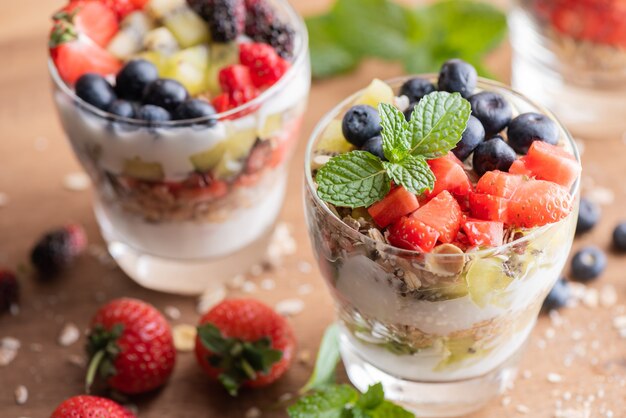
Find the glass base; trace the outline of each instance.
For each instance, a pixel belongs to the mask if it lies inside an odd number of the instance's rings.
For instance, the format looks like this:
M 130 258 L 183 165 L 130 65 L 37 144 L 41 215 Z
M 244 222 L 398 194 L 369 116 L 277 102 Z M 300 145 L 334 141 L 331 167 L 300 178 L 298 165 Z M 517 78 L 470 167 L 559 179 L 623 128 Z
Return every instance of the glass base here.
M 182 260 L 160 257 L 142 252 L 118 240 L 113 239 L 103 230 L 103 236 L 107 242 L 108 250 L 119 266 L 128 276 L 143 287 L 162 292 L 184 295 L 198 295 L 212 288 L 218 288 L 238 274 L 245 273 L 255 264 L 261 263 L 265 257 L 267 248 L 272 238 L 273 226 L 253 243 L 230 255 L 214 259 L 204 260 Z
M 386 398 L 399 404 L 422 418 L 431 417 L 455 417 L 465 415 L 482 408 L 485 404 L 498 395 L 511 385 L 516 376 L 518 363 L 525 344 L 507 360 L 499 366 L 488 373 L 474 378 L 443 382 L 425 382 L 401 378 L 391 375 L 367 362 L 355 349 L 346 336 L 341 337 L 341 353 L 345 368 L 349 378 L 353 385 L 362 392 L 366 391 L 369 386 L 379 382 L 383 385 Z

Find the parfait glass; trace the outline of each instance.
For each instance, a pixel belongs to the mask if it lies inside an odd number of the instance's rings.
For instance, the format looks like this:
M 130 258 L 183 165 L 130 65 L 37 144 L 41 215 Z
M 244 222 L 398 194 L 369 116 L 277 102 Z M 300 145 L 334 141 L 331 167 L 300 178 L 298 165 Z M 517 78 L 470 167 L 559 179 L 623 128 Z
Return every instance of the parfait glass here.
M 626 120 L 623 116 L 626 105 L 626 2 L 619 0 L 516 0 L 509 16 L 510 36 L 513 49 L 512 84 L 514 88 L 551 109 L 576 136 L 617 138 L 626 135 Z
M 515 375 L 520 356 L 534 326 L 543 301 L 561 273 L 569 253 L 576 227 L 579 178 L 571 190 L 576 203 L 571 214 L 561 221 L 534 229 L 509 232 L 503 246 L 463 253 L 457 246 L 446 244 L 427 254 L 400 249 L 386 244 L 379 230 L 354 211 L 345 223 L 337 209 L 322 201 L 316 194 L 315 171 L 328 157 L 316 153 L 317 146 L 359 96 L 358 92 L 333 109 L 319 122 L 308 143 L 305 159 L 304 203 L 310 238 L 319 267 L 334 300 L 341 333 L 341 354 L 350 381 L 363 392 L 371 384 L 382 382 L 387 396 L 423 417 L 459 416 L 480 408 L 510 384 Z M 554 118 L 551 113 L 501 84 L 481 78 L 477 88 L 499 93 L 507 99 L 516 113 L 540 112 Z M 566 130 L 559 124 L 561 142 L 579 159 L 575 144 Z M 408 77 L 387 81 L 396 92 Z
M 290 68 L 279 81 L 254 99 L 234 109 L 209 117 L 191 120 L 151 123 L 119 117 L 100 110 L 80 99 L 61 79 L 53 63 L 49 62 L 54 101 L 64 130 L 78 159 L 91 178 L 94 188 L 94 208 L 97 220 L 109 251 L 121 268 L 134 280 L 147 288 L 179 294 L 198 294 L 260 262 L 264 256 L 285 196 L 288 164 L 297 141 L 310 87 L 310 67 L 306 26 L 286 0 L 269 0 L 277 14 L 295 30 L 294 58 Z M 212 46 L 218 56 L 220 46 Z

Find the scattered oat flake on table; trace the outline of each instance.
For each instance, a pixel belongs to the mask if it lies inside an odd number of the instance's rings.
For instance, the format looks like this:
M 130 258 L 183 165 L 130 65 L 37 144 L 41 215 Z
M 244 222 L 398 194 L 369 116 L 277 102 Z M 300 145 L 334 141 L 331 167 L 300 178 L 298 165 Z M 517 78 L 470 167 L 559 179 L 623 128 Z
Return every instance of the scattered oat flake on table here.
M 509 396 L 504 396 L 501 400 L 501 405 L 504 407 L 506 407 L 510 405 L 512 401 L 511 397 Z
M 305 261 L 300 261 L 297 266 L 299 272 L 306 274 L 310 273 L 312 270 L 312 265 L 309 263 Z
M 229 289 L 234 290 L 239 290 L 247 280 L 245 276 L 241 274 L 239 274 L 234 276 L 230 279 L 226 281 L 226 285 Z
M 0 340 L 0 367 L 9 365 L 17 356 L 19 350 L 21 346 L 20 341 L 12 337 L 5 337 Z
M 74 191 L 82 191 L 87 190 L 90 186 L 90 180 L 88 176 L 83 172 L 77 172 L 71 173 L 66 175 L 63 180 L 63 185 L 67 190 Z
M 313 292 L 313 286 L 310 284 L 303 284 L 299 286 L 297 291 L 299 295 L 307 295 Z
M 263 290 L 271 290 L 275 289 L 276 286 L 276 282 L 272 279 L 266 278 L 261 281 L 260 286 Z
M 548 382 L 553 383 L 559 383 L 563 381 L 563 380 L 562 376 L 556 373 L 548 373 L 547 378 Z
M 594 188 L 585 193 L 585 197 L 591 201 L 599 205 L 609 205 L 613 203 L 615 198 L 614 193 L 611 189 L 604 187 L 596 185 Z
M 601 288 L 600 293 L 600 303 L 603 307 L 608 308 L 612 307 L 617 303 L 618 299 L 618 295 L 616 291 L 615 287 L 609 284 L 606 284 Z
M 522 404 L 518 404 L 515 408 L 516 411 L 521 414 L 527 414 L 531 412 L 529 407 L 526 406 Z
M 63 327 L 59 335 L 57 340 L 58 344 L 64 347 L 67 347 L 75 343 L 79 340 L 80 336 L 80 331 L 76 325 L 72 323 L 66 323 Z
M 245 418 L 257 418 L 261 417 L 262 413 L 260 409 L 256 407 L 252 407 L 248 409 L 245 414 Z
M 0 207 L 3 207 L 7 205 L 9 201 L 9 198 L 7 194 L 2 192 L 0 192 Z
M 301 350 L 298 355 L 298 361 L 303 364 L 308 365 L 311 360 L 312 356 L 310 351 L 308 350 Z
M 67 362 L 72 365 L 82 369 L 86 367 L 87 365 L 87 360 L 85 356 L 84 355 L 72 354 L 67 357 Z
M 257 286 L 254 282 L 250 281 L 245 281 L 241 289 L 244 293 L 255 293 L 257 290 Z
M 206 290 L 199 298 L 198 303 L 196 309 L 198 314 L 204 314 L 220 302 L 225 299 L 227 293 L 226 289 L 223 285 L 219 284 Z
M 296 315 L 302 312 L 304 308 L 304 303 L 302 300 L 293 298 L 295 299 L 286 299 L 276 304 L 275 308 L 278 313 L 283 316 L 287 317 Z
M 15 398 L 16 403 L 19 405 L 23 405 L 27 402 L 28 398 L 28 389 L 23 385 L 18 385 L 14 392 Z
M 181 313 L 179 309 L 178 308 L 174 306 L 169 305 L 164 308 L 164 312 L 167 317 L 172 320 L 176 320 L 180 318 L 181 317 Z
M 173 337 L 174 345 L 177 351 L 184 352 L 189 352 L 193 350 L 195 346 L 195 342 L 197 333 L 196 327 L 192 325 L 186 324 L 180 324 L 173 327 L 172 332 Z

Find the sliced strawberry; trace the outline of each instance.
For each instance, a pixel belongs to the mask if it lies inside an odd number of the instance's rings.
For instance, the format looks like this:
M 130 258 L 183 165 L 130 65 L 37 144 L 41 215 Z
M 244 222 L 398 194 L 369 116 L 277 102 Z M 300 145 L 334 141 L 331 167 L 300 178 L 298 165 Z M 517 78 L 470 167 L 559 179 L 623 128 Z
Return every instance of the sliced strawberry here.
M 120 61 L 104 49 L 89 41 L 85 42 L 77 40 L 63 43 L 51 50 L 51 56 L 55 64 L 61 78 L 70 84 L 74 84 L 79 77 L 86 73 L 96 73 L 104 76 L 117 73 L 120 69 L 122 65 Z
M 80 34 L 86 36 L 101 47 L 106 47 L 111 39 L 119 30 L 118 18 L 116 12 L 100 1 L 92 1 L 84 0 L 82 1 L 74 1 L 53 17 L 54 20 L 64 20 L 74 25 L 75 30 Z
M 230 93 L 247 89 L 253 86 L 251 78 L 250 69 L 243 65 L 237 64 L 239 65 L 231 65 L 220 70 L 218 78 L 221 87 L 224 92 Z
M 270 86 L 277 82 L 286 72 L 290 66 L 289 62 L 280 57 L 270 45 L 262 43 L 242 43 L 240 46 L 240 63 L 250 68 L 253 84 L 259 88 L 265 88 Z
M 528 169 L 526 162 L 526 156 L 524 156 L 514 161 L 512 165 L 510 166 L 509 171 L 510 174 L 515 174 L 527 176 L 532 177 L 533 173 Z
M 428 164 L 435 176 L 436 180 L 433 190 L 425 192 L 427 196 L 438 196 L 442 191 L 446 190 L 456 196 L 466 196 L 471 191 L 471 183 L 460 161 L 450 152 L 448 155 L 440 158 L 429 160 Z
M 469 196 L 470 210 L 472 217 L 483 220 L 507 222 L 507 213 L 509 200 L 501 197 L 485 194 L 472 192 Z
M 502 245 L 504 234 L 504 226 L 503 222 L 468 219 L 463 223 L 462 228 L 471 244 L 475 246 L 488 246 L 493 247 Z
M 391 190 L 384 199 L 374 204 L 367 209 L 369 213 L 379 227 L 384 228 L 397 220 L 403 216 L 410 214 L 418 208 L 419 204 L 416 196 L 400 185 Z
M 412 217 L 405 217 L 401 218 L 391 225 L 389 229 L 388 239 L 391 244 L 399 248 L 422 252 L 430 252 L 436 244 L 439 237 L 439 232 L 435 229 Z
M 551 181 L 560 185 L 568 189 L 574 184 L 581 172 L 581 167 L 572 154 L 560 147 L 541 141 L 534 141 L 529 149 L 525 162 L 527 167 L 538 179 Z
M 481 193 L 506 198 L 510 198 L 518 187 L 524 180 L 523 176 L 507 173 L 496 170 L 486 172 L 479 180 L 476 186 L 476 193 Z
M 443 243 L 450 243 L 455 239 L 460 229 L 460 225 L 462 217 L 462 211 L 457 201 L 449 192 L 445 190 L 439 194 L 411 215 L 414 218 L 435 229 L 440 235 L 439 240 Z
M 508 222 L 514 226 L 530 228 L 556 222 L 566 217 L 572 211 L 572 200 L 568 192 L 564 187 L 552 182 L 541 180 L 529 180 L 521 185 L 514 194 L 508 206 Z

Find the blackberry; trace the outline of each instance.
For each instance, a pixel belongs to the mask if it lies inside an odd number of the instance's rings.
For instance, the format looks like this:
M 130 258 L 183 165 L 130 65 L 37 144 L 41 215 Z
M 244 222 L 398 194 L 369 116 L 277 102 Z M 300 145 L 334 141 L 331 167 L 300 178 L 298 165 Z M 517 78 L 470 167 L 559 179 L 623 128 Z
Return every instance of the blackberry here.
M 285 59 L 290 59 L 293 55 L 295 32 L 291 26 L 280 21 L 276 18 L 274 10 L 265 0 L 258 0 L 253 2 L 248 0 L 245 30 L 245 34 L 257 42 L 267 43 L 272 46 L 281 57 Z
M 244 31 L 246 12 L 243 0 L 187 0 L 187 4 L 207 22 L 210 30 L 213 41 L 223 43 L 232 41 L 240 34 Z
M 268 26 L 266 32 L 254 39 L 258 41 L 264 42 L 272 46 L 281 57 L 285 59 L 289 59 L 293 56 L 295 32 L 291 26 L 281 22 L 275 21 Z
M 253 39 L 256 39 L 267 31 L 267 27 L 274 21 L 274 10 L 267 2 L 263 0 L 252 2 L 247 1 L 247 11 L 245 29 L 246 35 Z
M 87 242 L 84 230 L 78 225 L 70 225 L 45 233 L 36 244 L 31 253 L 31 260 L 43 279 L 56 275 L 71 264 L 75 257 L 84 251 Z
M 7 312 L 18 302 L 20 290 L 19 283 L 15 274 L 7 270 L 0 270 L 0 314 Z

